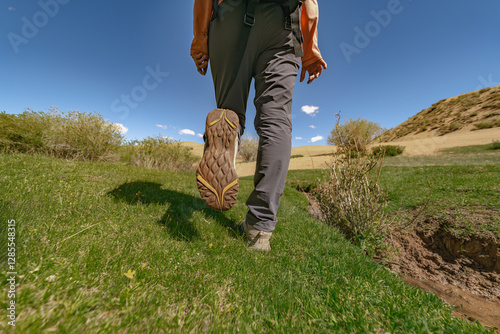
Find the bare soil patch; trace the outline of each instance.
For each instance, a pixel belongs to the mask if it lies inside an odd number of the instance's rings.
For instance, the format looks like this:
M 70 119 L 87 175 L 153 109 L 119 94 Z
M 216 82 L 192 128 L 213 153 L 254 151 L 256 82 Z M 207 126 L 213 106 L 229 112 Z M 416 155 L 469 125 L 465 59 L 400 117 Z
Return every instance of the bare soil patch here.
M 448 209 L 438 218 L 430 214 L 423 215 L 413 223 L 413 227 L 406 227 L 392 233 L 389 238 L 390 251 L 375 259 L 393 272 L 399 275 L 412 285 L 434 294 L 455 307 L 454 315 L 471 320 L 476 320 L 487 326 L 500 330 L 500 236 L 495 229 L 489 230 L 483 226 L 498 226 L 500 215 L 498 211 L 478 207 L 471 209 L 461 209 L 458 222 L 456 209 Z M 317 200 L 309 193 L 305 193 L 309 201 L 309 213 L 318 219 L 323 219 Z M 413 210 L 408 216 L 416 216 L 418 210 Z M 464 220 L 472 224 L 464 227 Z
M 461 209 L 459 216 L 456 209 L 448 209 L 438 217 L 428 214 L 416 221 L 414 227 L 392 233 L 389 241 L 394 251 L 387 255 L 390 261 L 382 261 L 390 270 L 402 276 L 411 284 L 437 295 L 448 303 L 456 306 L 455 314 L 479 321 L 485 325 L 500 328 L 500 237 L 495 230 L 485 230 L 483 226 L 491 226 L 500 220 L 500 212 L 479 207 L 471 209 Z M 466 220 L 469 224 L 465 230 L 462 222 Z M 458 222 L 456 216 L 462 217 Z

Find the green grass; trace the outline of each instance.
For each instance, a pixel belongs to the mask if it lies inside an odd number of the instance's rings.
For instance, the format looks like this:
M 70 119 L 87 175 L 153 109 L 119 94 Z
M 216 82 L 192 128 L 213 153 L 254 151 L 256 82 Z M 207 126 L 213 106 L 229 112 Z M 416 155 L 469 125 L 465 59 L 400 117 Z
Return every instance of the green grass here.
M 466 166 L 433 166 L 411 167 L 385 167 L 381 176 L 381 184 L 389 188 L 390 212 L 395 212 L 401 204 L 402 209 L 409 209 L 419 207 L 427 202 L 430 190 L 432 187 L 432 196 L 431 203 L 440 207 L 451 207 L 482 206 L 488 209 L 497 210 L 500 206 L 500 190 L 499 186 L 500 176 L 500 165 Z
M 484 145 L 477 145 L 458 147 L 444 149 L 440 150 L 440 153 L 456 155 L 471 154 L 471 153 L 475 154 L 480 153 L 491 153 L 494 148 L 494 141 L 493 143 Z M 499 158 L 500 156 L 500 152 L 493 152 L 494 153 L 498 154 Z
M 279 222 L 273 237 L 273 251 L 267 254 L 248 252 L 238 227 L 246 213 L 244 202 L 254 186 L 251 178 L 241 178 L 239 199 L 233 209 L 223 214 L 208 210 L 198 195 L 193 172 L 176 173 L 108 163 L 72 162 L 40 156 L 0 154 L 0 215 L 3 237 L 7 219 L 15 219 L 17 224 L 17 332 L 28 333 L 51 331 L 72 333 L 159 332 L 180 332 L 355 333 L 483 333 L 488 331 L 480 325 L 451 317 L 451 309 L 434 296 L 412 287 L 367 257 L 332 228 L 312 218 L 307 211 L 307 198 L 290 186 L 286 187 L 278 214 Z M 473 166 L 451 169 L 457 176 L 455 181 L 449 180 L 450 170 L 446 168 L 386 168 L 383 175 L 391 184 L 393 200 L 405 199 L 405 207 L 418 205 L 427 194 L 414 191 L 410 184 L 423 186 L 429 174 L 434 175 L 437 198 L 445 198 L 447 190 L 459 188 L 465 190 L 458 198 L 478 202 L 487 197 L 490 205 L 498 205 L 498 182 L 482 190 L 483 183 L 498 175 L 499 166 L 487 166 L 480 170 Z M 325 174 L 315 171 L 290 172 L 288 179 L 303 182 Z M 7 289 L 2 289 L 0 308 L 7 308 Z M 5 268 L 5 240 L 2 238 L 0 265 Z M 8 331 L 6 322 L 1 321 L 1 331 Z M 1 270 L 1 281 L 6 282 L 5 272 Z M 482 181 L 473 185 L 474 178 Z
M 435 166 L 441 166 L 492 165 L 500 165 L 500 152 L 494 149 L 494 143 L 491 144 L 467 146 L 463 147 L 458 147 L 440 150 L 437 155 L 427 156 L 405 156 L 385 157 L 384 162 L 384 166 L 389 167 L 412 167 Z
M 459 153 L 463 148 L 452 149 L 448 152 L 441 152 L 437 155 L 427 156 L 418 156 L 410 157 L 406 156 L 386 157 L 384 160 L 384 166 L 412 167 L 431 166 L 453 166 L 476 165 L 496 165 L 500 164 L 500 151 L 494 150 L 492 144 L 488 144 L 491 149 L 472 148 L 470 152 L 466 153 L 467 152 Z M 467 147 L 462 150 L 466 151 Z

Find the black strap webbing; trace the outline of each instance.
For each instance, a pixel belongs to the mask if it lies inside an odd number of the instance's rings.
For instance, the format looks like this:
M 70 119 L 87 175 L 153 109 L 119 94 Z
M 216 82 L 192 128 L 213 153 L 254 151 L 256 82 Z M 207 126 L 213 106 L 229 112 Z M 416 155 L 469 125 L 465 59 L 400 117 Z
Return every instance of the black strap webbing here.
M 219 0 L 213 0 L 212 10 L 212 14 L 211 21 L 212 21 L 217 17 L 218 1 Z
M 238 47 L 235 56 L 233 67 L 232 75 L 227 89 L 221 101 L 221 105 L 217 105 L 220 109 L 225 101 L 230 90 L 234 83 L 240 68 L 241 64 L 247 45 L 252 26 L 255 24 L 255 10 L 259 0 L 247 0 L 247 9 L 244 18 L 243 22 L 244 22 L 240 37 Z
M 303 55 L 302 47 L 303 39 L 300 26 L 301 6 L 304 1 L 302 0 L 286 0 L 280 1 L 284 16 L 285 20 L 284 25 L 285 29 L 292 31 L 294 38 L 294 52 L 297 57 L 302 57 Z

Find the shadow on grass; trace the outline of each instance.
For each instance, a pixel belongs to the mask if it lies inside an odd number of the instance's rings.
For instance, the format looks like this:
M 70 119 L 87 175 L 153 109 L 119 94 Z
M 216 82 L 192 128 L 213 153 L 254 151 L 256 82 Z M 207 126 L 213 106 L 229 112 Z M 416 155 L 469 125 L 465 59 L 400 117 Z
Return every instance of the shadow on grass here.
M 168 209 L 163 216 L 157 223 L 166 227 L 170 235 L 177 240 L 191 241 L 199 237 L 199 234 L 192 222 L 192 216 L 195 211 L 200 211 L 207 217 L 214 219 L 217 223 L 226 228 L 234 237 L 238 237 L 242 235 L 237 225 L 220 212 L 214 211 L 207 207 L 201 198 L 199 198 L 173 190 L 162 188 L 161 183 L 147 182 L 127 182 L 107 193 L 114 197 L 116 201 L 123 201 L 131 205 L 144 205 L 153 204 L 168 205 Z

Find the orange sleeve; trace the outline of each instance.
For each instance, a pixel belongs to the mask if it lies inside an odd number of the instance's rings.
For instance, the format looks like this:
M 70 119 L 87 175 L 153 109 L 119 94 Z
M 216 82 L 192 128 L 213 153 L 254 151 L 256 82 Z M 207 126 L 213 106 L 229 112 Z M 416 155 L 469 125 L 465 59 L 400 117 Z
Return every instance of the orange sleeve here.
M 194 37 L 191 46 L 191 54 L 195 52 L 200 52 L 208 56 L 208 32 L 212 11 L 212 0 L 194 0 L 193 21 L 193 29 Z
M 319 17 L 319 12 L 317 0 L 306 0 L 303 4 L 302 8 L 301 21 L 301 27 L 304 41 L 303 44 L 303 48 L 304 54 L 302 60 L 303 65 L 308 65 L 313 63 L 322 58 L 318 45 L 318 35 L 317 28 Z

